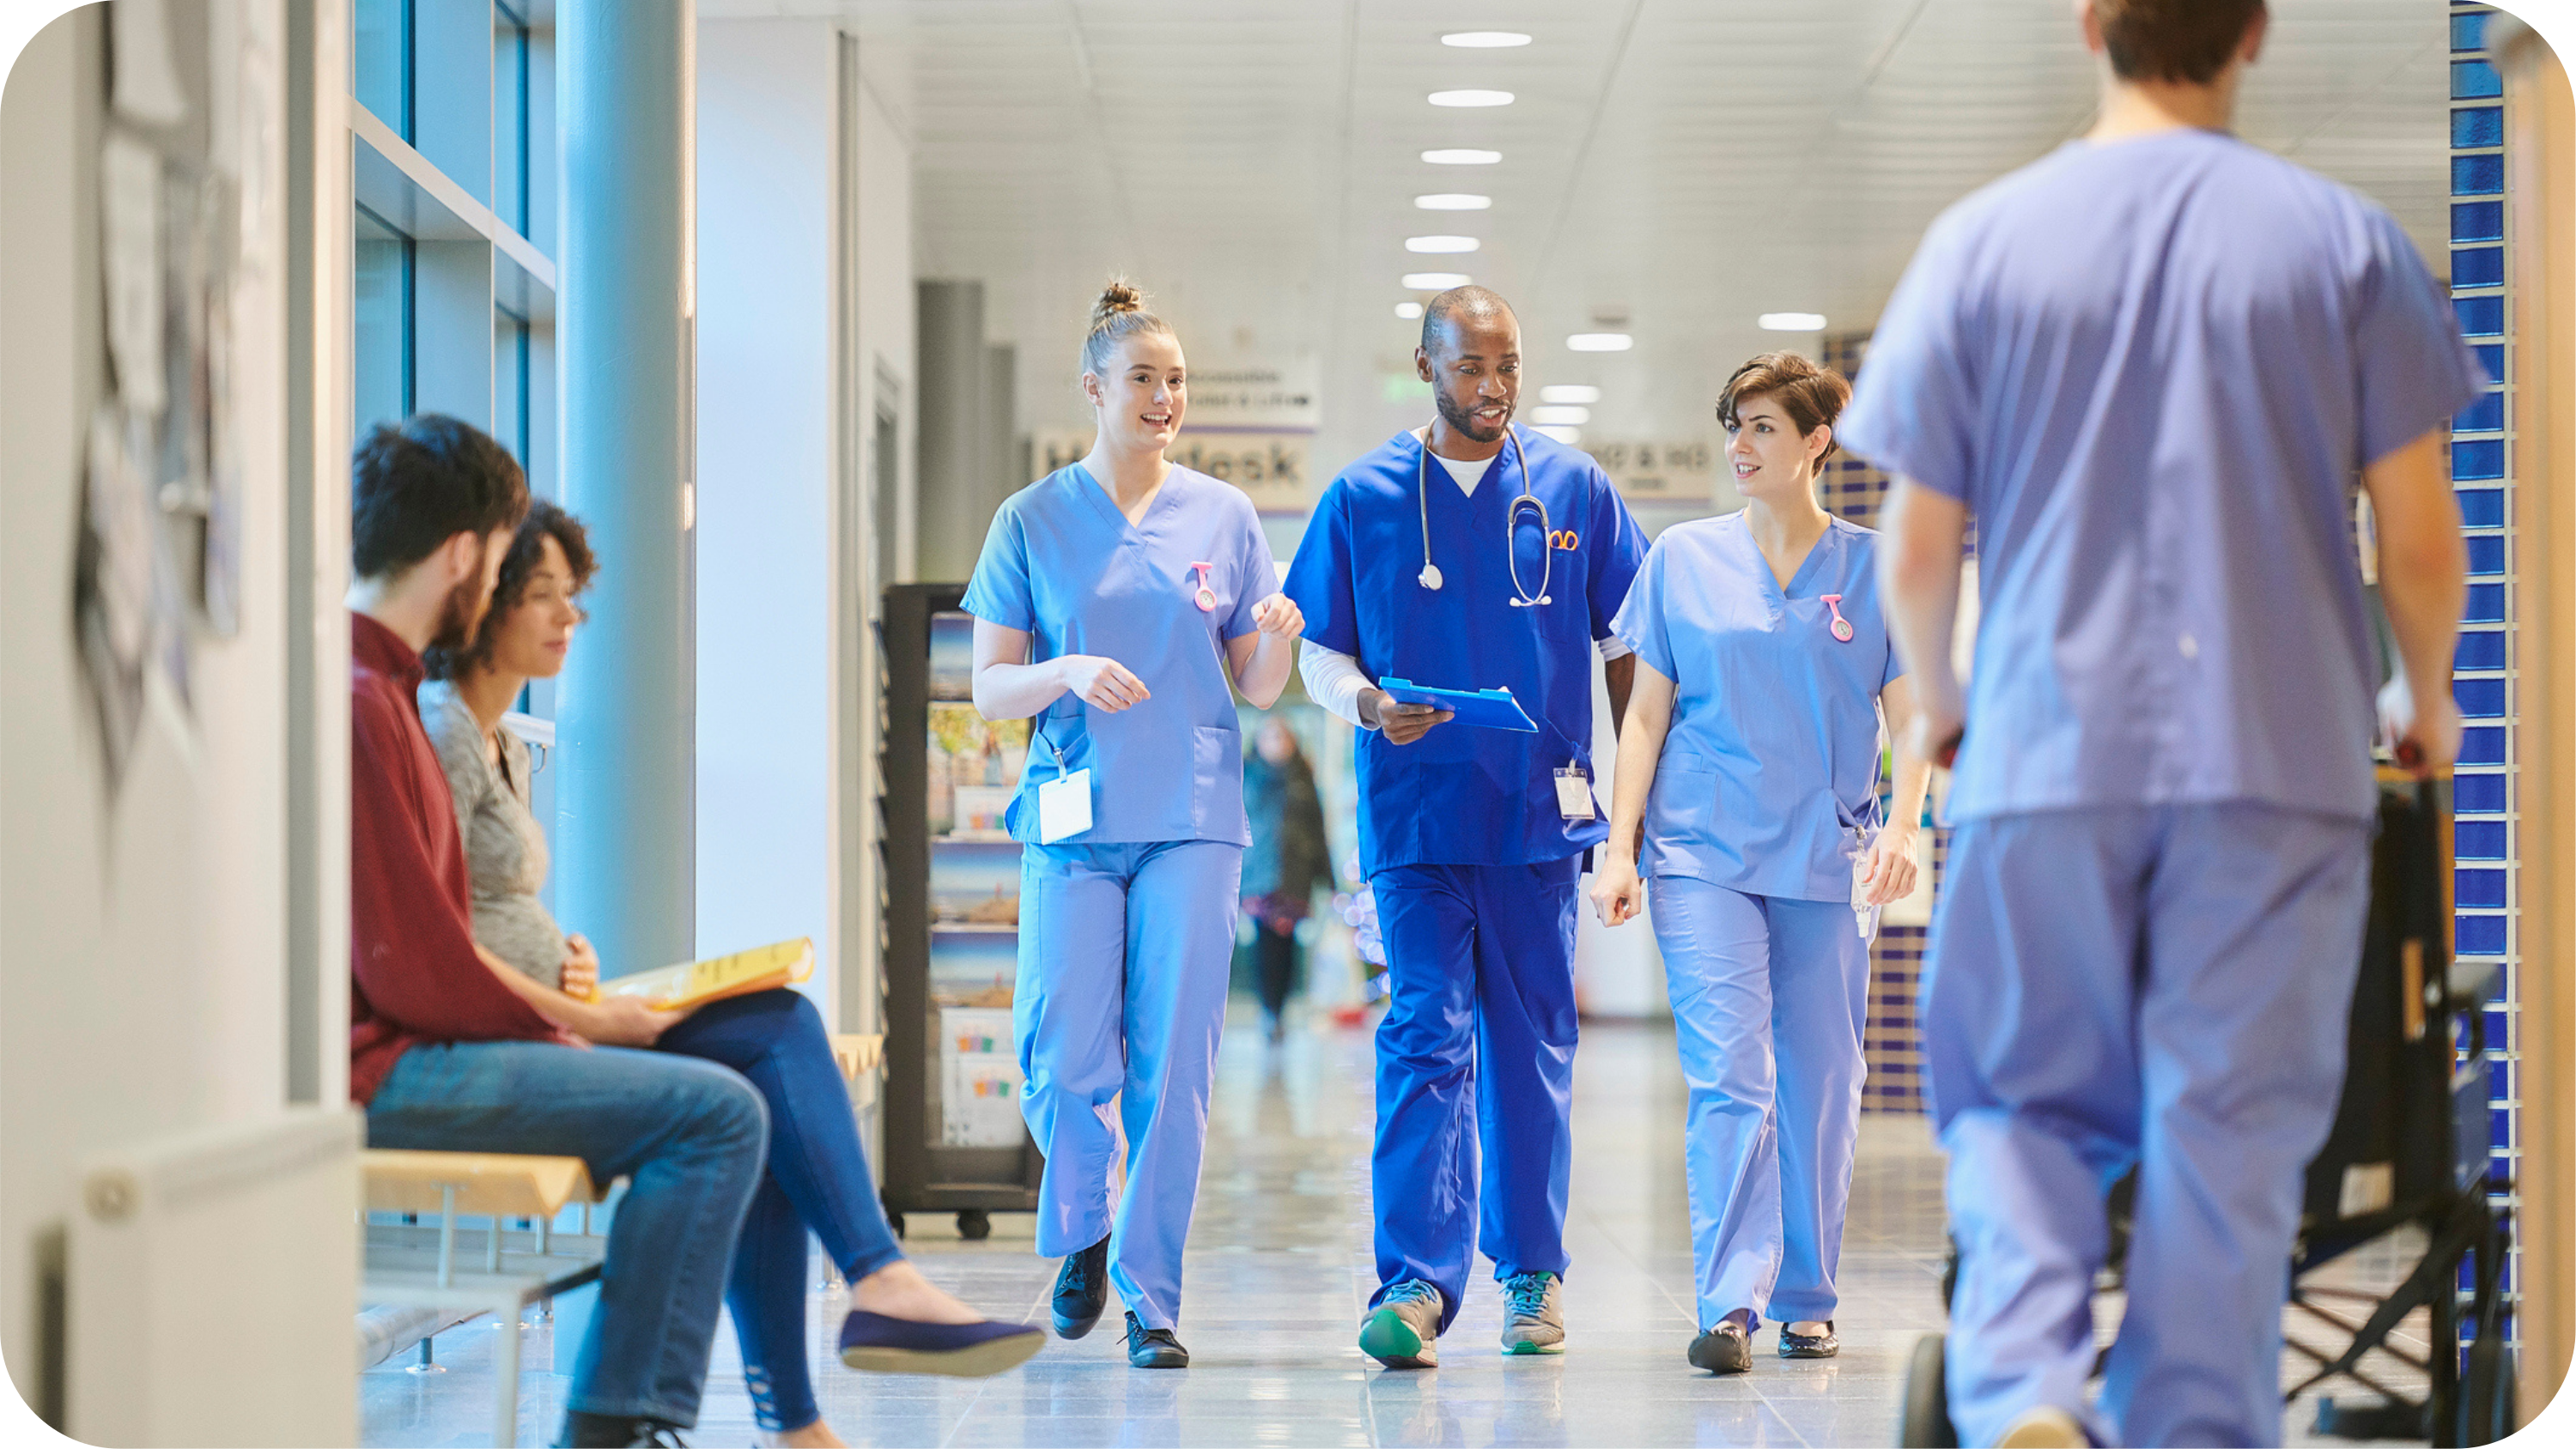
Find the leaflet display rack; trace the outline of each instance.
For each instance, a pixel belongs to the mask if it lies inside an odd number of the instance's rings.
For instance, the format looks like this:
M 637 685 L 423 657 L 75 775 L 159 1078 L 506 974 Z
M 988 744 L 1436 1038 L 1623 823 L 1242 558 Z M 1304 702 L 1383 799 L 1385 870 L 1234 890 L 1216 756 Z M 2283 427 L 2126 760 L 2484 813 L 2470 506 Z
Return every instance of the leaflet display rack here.
M 883 963 L 887 1030 L 884 1138 L 884 1204 L 899 1233 L 907 1212 L 954 1212 L 963 1237 L 987 1237 L 991 1211 L 1034 1211 L 1043 1158 L 1021 1119 L 1011 1008 L 1016 973 L 1020 847 L 1006 835 L 1001 819 L 1028 753 L 1027 722 L 983 722 L 971 702 L 971 618 L 959 611 L 961 584 L 912 584 L 888 588 L 881 617 L 885 666 L 881 843 L 886 891 Z

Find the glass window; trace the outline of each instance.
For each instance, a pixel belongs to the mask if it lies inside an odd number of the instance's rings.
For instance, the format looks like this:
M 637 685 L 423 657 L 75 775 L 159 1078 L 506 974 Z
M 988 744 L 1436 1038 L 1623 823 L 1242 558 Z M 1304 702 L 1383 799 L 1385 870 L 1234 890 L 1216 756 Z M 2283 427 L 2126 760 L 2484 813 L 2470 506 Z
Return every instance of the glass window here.
M 412 81 L 412 0 L 354 0 L 353 93 L 360 104 L 407 141 L 415 140 L 411 101 Z
M 362 206 L 356 216 L 354 283 L 354 422 L 359 436 L 378 421 L 401 420 L 413 411 L 413 244 Z
M 530 467 L 529 425 L 530 359 L 530 330 L 528 322 L 505 309 L 495 309 L 493 372 L 494 384 L 492 435 L 511 451 L 524 470 Z
M 492 131 L 494 165 L 492 207 L 499 219 L 525 236 L 529 231 L 529 73 L 531 47 L 528 27 L 517 10 L 502 0 L 495 0 L 493 16 Z

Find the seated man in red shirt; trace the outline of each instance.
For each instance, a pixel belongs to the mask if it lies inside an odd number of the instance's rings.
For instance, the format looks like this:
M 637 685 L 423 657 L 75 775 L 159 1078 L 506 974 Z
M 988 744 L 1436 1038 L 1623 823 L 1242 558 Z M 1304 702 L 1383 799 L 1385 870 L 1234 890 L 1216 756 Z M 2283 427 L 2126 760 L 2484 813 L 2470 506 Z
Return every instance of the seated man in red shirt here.
M 352 487 L 351 1097 L 366 1107 L 371 1147 L 580 1156 L 596 1180 L 632 1179 L 613 1216 L 597 1311 L 579 1351 L 562 1442 L 574 1445 L 665 1444 L 667 1431 L 694 1425 L 734 1242 L 764 1163 L 768 1120 L 761 1095 L 735 1072 L 702 1060 L 640 1051 L 680 1017 L 623 997 L 593 1004 L 547 992 L 479 950 L 472 936 L 467 868 L 446 777 L 416 709 L 425 646 L 466 646 L 487 607 L 500 562 L 529 501 L 520 467 L 496 441 L 451 417 L 423 416 L 373 429 L 355 452 Z

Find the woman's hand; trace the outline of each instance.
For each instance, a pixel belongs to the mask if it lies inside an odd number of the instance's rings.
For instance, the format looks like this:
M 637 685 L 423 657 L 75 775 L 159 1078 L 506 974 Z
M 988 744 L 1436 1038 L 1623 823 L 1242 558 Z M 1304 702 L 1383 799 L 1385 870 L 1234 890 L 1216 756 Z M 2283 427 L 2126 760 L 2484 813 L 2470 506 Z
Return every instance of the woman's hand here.
M 687 1013 L 656 1008 L 638 996 L 610 996 L 594 1005 L 579 1034 L 590 1041 L 611 1046 L 650 1047 L 666 1029 L 683 1020 Z
M 1300 608 L 1283 593 L 1275 593 L 1255 605 L 1253 613 L 1254 620 L 1261 634 L 1285 643 L 1294 641 L 1302 635 L 1305 622 Z
M 599 978 L 599 959 L 591 943 L 582 935 L 575 933 L 566 938 L 567 953 L 562 966 L 561 990 L 574 998 L 587 1001 L 594 999 Z
M 1859 881 L 1866 892 L 1865 903 L 1871 905 L 1884 905 L 1911 895 L 1917 883 L 1916 845 L 1917 828 L 1911 824 L 1893 823 L 1881 829 L 1861 862 Z
M 1600 919 L 1605 927 L 1616 927 L 1637 916 L 1641 911 L 1642 885 L 1634 861 L 1614 850 L 1606 853 L 1606 858 L 1596 872 L 1590 895 Z
M 1083 655 L 1066 655 L 1054 661 L 1064 688 L 1089 705 L 1108 713 L 1119 712 L 1150 699 L 1150 693 L 1137 676 L 1115 661 L 1104 657 Z

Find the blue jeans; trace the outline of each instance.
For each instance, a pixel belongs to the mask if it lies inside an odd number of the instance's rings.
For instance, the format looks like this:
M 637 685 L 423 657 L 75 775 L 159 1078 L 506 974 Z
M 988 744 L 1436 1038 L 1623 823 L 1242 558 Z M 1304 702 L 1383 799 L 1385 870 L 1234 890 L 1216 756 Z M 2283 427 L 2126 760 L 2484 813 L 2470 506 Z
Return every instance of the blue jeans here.
M 772 1127 L 766 1165 L 745 1218 L 726 1291 L 759 1424 L 772 1431 L 800 1428 L 821 1417 L 806 1366 L 807 1228 L 817 1234 L 831 1260 L 852 1284 L 902 1258 L 875 1189 L 844 1082 L 818 1012 L 802 994 L 781 988 L 709 1003 L 663 1034 L 657 1046 L 662 1051 L 723 1064 L 750 1081 L 766 1102 Z
M 717 1066 L 648 1052 L 527 1042 L 420 1044 L 403 1052 L 368 1106 L 368 1142 L 376 1148 L 578 1156 L 597 1182 L 632 1178 L 611 1222 L 597 1311 L 579 1351 L 567 1406 L 581 1413 L 650 1418 L 682 1428 L 695 1424 L 728 1262 L 757 1180 L 768 1131 L 762 1098 L 736 1073 Z

